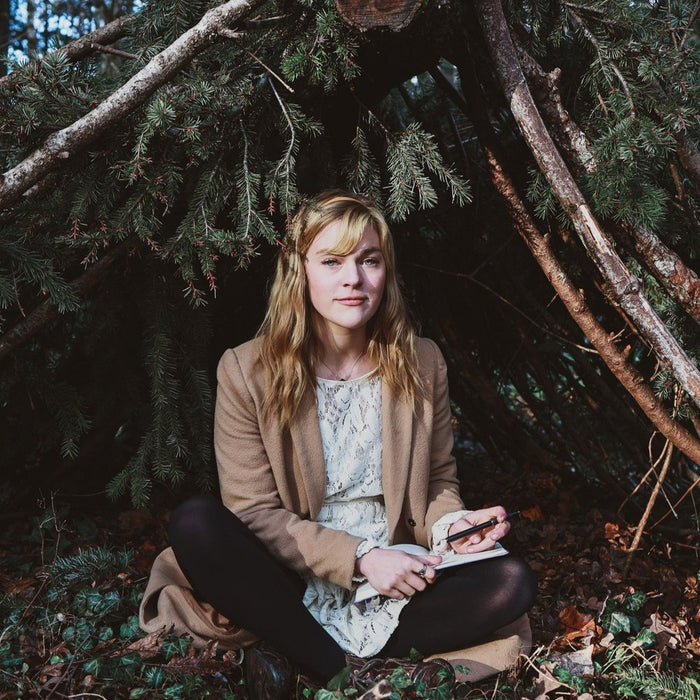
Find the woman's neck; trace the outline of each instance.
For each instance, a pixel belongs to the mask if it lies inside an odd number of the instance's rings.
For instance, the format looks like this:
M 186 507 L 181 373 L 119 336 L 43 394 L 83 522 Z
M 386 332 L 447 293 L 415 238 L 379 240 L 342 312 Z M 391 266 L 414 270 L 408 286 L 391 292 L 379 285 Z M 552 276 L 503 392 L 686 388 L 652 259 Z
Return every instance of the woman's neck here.
M 341 336 L 333 335 L 329 337 L 319 339 L 319 352 L 317 374 L 324 378 L 342 381 L 364 375 L 373 368 L 373 364 L 367 355 L 367 340 L 364 333 L 350 333 Z

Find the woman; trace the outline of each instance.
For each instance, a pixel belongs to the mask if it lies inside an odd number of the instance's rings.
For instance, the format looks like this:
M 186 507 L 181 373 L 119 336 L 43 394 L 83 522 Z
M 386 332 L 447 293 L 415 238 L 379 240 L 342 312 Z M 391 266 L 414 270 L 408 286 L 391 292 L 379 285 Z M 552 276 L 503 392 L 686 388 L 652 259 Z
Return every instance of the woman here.
M 414 542 L 437 551 L 475 552 L 490 548 L 509 531 L 503 506 L 468 512 L 459 497 L 445 365 L 435 343 L 414 335 L 396 277 L 392 239 L 383 216 L 367 199 L 333 190 L 320 194 L 301 208 L 281 249 L 267 314 L 257 338 L 224 353 L 219 365 L 215 426 L 215 446 L 223 505 L 201 497 L 184 503 L 171 517 L 170 537 L 177 563 L 195 592 L 224 617 L 269 643 L 303 670 L 324 683 L 348 664 L 347 653 L 358 657 L 406 655 L 414 648 L 427 655 L 462 648 L 521 616 L 531 605 L 536 589 L 533 573 L 519 558 L 508 556 L 455 568 L 437 578 L 434 567 L 441 555 L 416 556 L 385 548 L 391 543 Z M 367 605 L 353 604 L 353 588 L 366 578 L 382 595 Z M 498 525 L 447 545 L 445 536 L 495 517 Z

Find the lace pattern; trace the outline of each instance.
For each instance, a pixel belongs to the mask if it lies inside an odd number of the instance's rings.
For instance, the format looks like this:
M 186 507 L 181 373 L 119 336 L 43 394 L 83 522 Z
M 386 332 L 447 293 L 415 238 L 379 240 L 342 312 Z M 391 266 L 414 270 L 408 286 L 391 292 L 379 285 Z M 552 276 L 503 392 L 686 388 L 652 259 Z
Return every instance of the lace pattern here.
M 382 450 L 381 379 L 372 373 L 354 380 L 340 381 L 317 378 L 317 406 L 326 467 L 326 497 L 317 520 L 328 527 L 339 529 L 364 538 L 372 546 L 388 546 L 387 521 L 382 492 Z M 309 611 L 346 652 L 362 657 L 373 656 L 382 649 L 397 626 L 400 612 L 409 599 L 376 598 L 358 606 L 353 603 L 353 592 L 322 579 L 309 576 L 303 602 Z

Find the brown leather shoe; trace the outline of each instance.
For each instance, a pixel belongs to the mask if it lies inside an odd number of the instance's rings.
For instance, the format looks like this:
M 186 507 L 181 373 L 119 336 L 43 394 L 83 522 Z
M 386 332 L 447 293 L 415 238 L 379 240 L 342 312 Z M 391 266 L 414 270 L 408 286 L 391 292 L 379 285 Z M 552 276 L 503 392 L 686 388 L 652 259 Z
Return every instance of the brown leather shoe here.
M 293 697 L 295 676 L 291 663 L 280 653 L 264 645 L 257 645 L 246 649 L 243 663 L 245 684 L 248 692 L 248 697 L 252 700 L 289 700 Z

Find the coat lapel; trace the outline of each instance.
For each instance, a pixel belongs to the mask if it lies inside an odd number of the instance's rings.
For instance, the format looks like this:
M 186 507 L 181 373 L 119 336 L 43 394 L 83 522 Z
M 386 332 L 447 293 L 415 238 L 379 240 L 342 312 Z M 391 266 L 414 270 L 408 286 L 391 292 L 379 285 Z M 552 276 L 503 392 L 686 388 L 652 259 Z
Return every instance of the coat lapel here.
M 393 542 L 395 532 L 401 516 L 405 491 L 409 476 L 413 421 L 413 412 L 407 402 L 396 399 L 386 382 L 382 382 L 382 481 L 387 517 L 389 541 Z
M 307 497 L 311 519 L 316 518 L 323 504 L 325 497 L 326 480 L 325 463 L 314 390 L 309 390 L 305 394 L 297 411 L 297 415 L 290 426 L 290 430 L 299 470 L 302 475 L 303 484 Z

